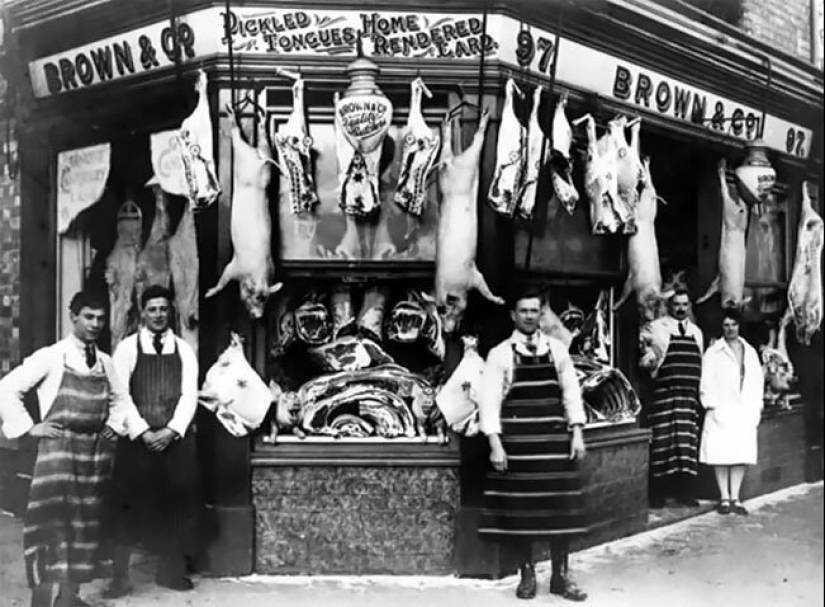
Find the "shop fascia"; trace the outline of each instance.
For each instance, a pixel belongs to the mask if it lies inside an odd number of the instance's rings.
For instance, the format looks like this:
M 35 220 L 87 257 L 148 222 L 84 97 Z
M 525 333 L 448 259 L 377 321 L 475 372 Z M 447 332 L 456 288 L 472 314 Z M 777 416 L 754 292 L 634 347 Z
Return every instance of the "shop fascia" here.
M 176 32 L 167 20 L 33 61 L 28 65 L 36 97 L 45 98 L 106 83 L 173 66 L 176 61 L 195 62 L 227 51 L 230 43 L 235 54 L 272 56 L 286 64 L 300 64 L 303 57 L 354 57 L 359 38 L 365 56 L 379 60 L 383 58 L 409 58 L 419 65 L 431 60 L 478 61 L 481 56 L 538 77 L 548 76 L 557 57 L 556 82 L 561 86 L 597 94 L 624 104 L 631 111 L 654 114 L 676 122 L 692 124 L 743 142 L 762 139 L 769 148 L 804 160 L 810 154 L 812 130 L 668 76 L 560 36 L 558 53 L 553 53 L 557 38 L 553 32 L 521 23 L 507 15 L 489 14 L 485 23 L 482 14 L 462 13 L 374 12 L 323 10 L 293 10 L 240 7 L 227 13 L 223 8 L 213 7 L 182 16 L 176 21 Z

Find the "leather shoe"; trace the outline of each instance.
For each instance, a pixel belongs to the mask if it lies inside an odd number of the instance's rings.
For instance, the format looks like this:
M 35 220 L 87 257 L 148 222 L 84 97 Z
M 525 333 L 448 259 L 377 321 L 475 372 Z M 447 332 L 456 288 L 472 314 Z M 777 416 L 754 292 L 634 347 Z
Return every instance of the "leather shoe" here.
M 718 504 L 716 509 L 719 514 L 725 515 L 730 514 L 731 510 L 731 505 L 730 500 L 721 500 Z
M 732 501 L 730 507 L 732 512 L 737 515 L 746 516 L 749 514 L 748 510 L 738 501 Z
M 565 576 L 551 578 L 550 589 L 550 593 L 558 595 L 565 599 L 576 602 L 581 602 L 587 600 L 588 594 L 582 590 L 571 580 Z
M 516 596 L 520 599 L 531 599 L 535 598 L 537 591 L 537 585 L 534 567 L 531 565 L 521 566 L 521 578 L 516 590 Z

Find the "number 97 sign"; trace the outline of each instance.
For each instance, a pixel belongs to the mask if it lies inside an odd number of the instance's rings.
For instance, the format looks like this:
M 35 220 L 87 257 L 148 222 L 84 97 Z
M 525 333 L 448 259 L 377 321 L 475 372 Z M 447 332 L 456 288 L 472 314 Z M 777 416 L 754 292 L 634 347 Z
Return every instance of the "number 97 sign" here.
M 527 68 L 543 74 L 548 74 L 551 70 L 553 61 L 555 56 L 554 49 L 555 45 L 554 40 L 540 35 L 537 40 L 529 30 L 520 30 L 517 36 L 516 43 L 516 56 L 519 66 L 523 68 Z
M 792 127 L 787 130 L 786 141 L 786 152 L 793 155 L 803 157 L 806 155 L 806 133 L 799 129 Z

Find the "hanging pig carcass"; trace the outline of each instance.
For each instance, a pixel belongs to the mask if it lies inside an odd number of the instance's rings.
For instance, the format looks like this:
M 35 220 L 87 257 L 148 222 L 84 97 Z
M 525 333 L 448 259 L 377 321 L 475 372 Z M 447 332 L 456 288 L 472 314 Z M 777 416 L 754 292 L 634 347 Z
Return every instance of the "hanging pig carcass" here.
M 137 257 L 135 277 L 135 284 L 136 299 L 139 304 L 143 293 L 149 286 L 157 285 L 168 288 L 171 281 L 171 271 L 169 245 L 170 233 L 170 220 L 168 210 L 168 201 L 165 193 L 157 181 L 151 181 L 146 185 L 150 185 L 154 194 L 155 208 L 155 213 L 150 231 L 150 235 Z
M 113 351 L 121 340 L 127 335 L 129 328 L 129 313 L 133 306 L 133 296 L 137 266 L 137 260 L 142 238 L 142 212 L 135 202 L 129 197 L 118 212 L 117 231 L 118 235 L 113 249 L 107 258 L 105 279 L 108 286 L 110 309 L 111 347 Z
M 469 290 L 475 289 L 488 300 L 499 305 L 504 303 L 503 299 L 493 294 L 476 264 L 478 219 L 477 214 L 477 202 L 479 175 L 479 159 L 490 114 L 485 109 L 481 116 L 478 128 L 468 149 L 455 156 L 452 149 L 453 131 L 453 121 L 447 118 L 440 161 L 439 184 L 442 195 L 439 224 L 437 228 L 435 294 L 436 304 L 443 321 L 444 333 L 452 333 L 458 328 L 466 308 Z
M 722 227 L 718 261 L 718 273 L 707 291 L 696 303 L 700 304 L 706 301 L 717 292 L 721 294 L 721 307 L 740 307 L 744 300 L 746 257 L 746 232 L 748 221 L 748 211 L 745 204 L 731 196 L 726 179 L 726 162 L 721 158 L 717 171 L 722 200 Z
M 629 125 L 625 116 L 621 116 L 616 118 L 609 123 L 610 132 L 615 142 L 618 157 L 617 166 L 617 186 L 621 208 L 620 215 L 623 225 L 623 233 L 632 235 L 636 230 L 637 215 L 640 193 L 644 185 L 644 168 L 640 157 L 639 144 L 640 118 L 634 119 Z M 631 128 L 631 139 L 629 144 L 625 135 L 625 128 Z
M 231 135 L 234 158 L 232 203 L 230 219 L 231 238 L 234 250 L 232 259 L 224 269 L 217 285 L 207 291 L 205 297 L 210 298 L 225 288 L 230 281 L 235 280 L 239 282 L 240 296 L 251 318 L 258 319 L 262 317 L 267 298 L 281 288 L 284 283 L 271 284 L 274 266 L 271 254 L 271 223 L 266 192 L 270 179 L 270 166 L 272 159 L 262 119 L 259 122 L 257 149 L 244 141 L 233 110 L 229 106 L 227 110 L 233 121 Z
M 184 205 L 183 213 L 175 233 L 169 238 L 169 250 L 170 266 L 175 296 L 175 304 L 180 335 L 193 349 L 197 356 L 198 348 L 199 291 L 199 261 L 197 247 L 196 228 L 193 213 L 189 205 Z
M 585 122 L 588 140 L 587 157 L 585 168 L 585 187 L 590 204 L 590 216 L 592 233 L 597 235 L 617 233 L 624 223 L 617 209 L 621 208 L 622 203 L 619 197 L 617 180 L 618 162 L 617 144 L 613 136 L 609 133 L 597 139 L 595 121 L 589 113 L 575 122 Z
M 808 191 L 807 184 L 803 182 L 801 211 L 799 222 L 795 260 L 788 291 L 788 302 L 794 321 L 798 342 L 809 346 L 812 338 L 821 325 L 823 316 L 823 297 L 821 277 L 821 265 L 823 246 L 823 220 L 813 209 Z

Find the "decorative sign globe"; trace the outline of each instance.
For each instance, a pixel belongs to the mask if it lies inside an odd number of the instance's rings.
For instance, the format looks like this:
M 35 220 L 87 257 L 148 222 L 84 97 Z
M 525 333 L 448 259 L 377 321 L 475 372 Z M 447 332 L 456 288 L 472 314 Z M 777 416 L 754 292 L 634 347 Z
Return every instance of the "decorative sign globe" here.
M 767 147 L 763 141 L 759 140 L 746 145 L 748 154 L 743 163 L 734 171 L 738 190 L 744 201 L 750 206 L 759 205 L 768 201 L 771 197 L 773 188 L 776 182 L 776 174 L 767 157 Z

